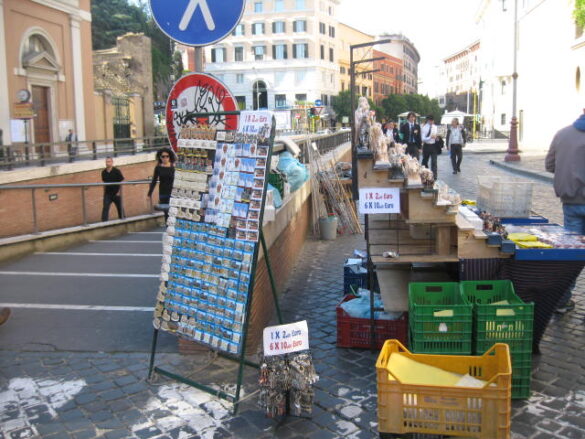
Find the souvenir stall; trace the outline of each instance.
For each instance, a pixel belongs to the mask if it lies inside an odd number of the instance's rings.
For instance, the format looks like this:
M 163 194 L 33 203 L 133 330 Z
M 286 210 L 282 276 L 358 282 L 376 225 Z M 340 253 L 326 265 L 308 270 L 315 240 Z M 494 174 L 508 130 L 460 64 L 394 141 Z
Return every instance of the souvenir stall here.
M 357 286 L 368 287 L 358 291 L 358 299 L 346 296 L 338 308 L 338 346 L 382 348 L 378 364 L 378 392 L 380 432 L 447 434 L 456 427 L 468 432 L 476 429 L 474 437 L 508 437 L 510 421 L 510 398 L 526 398 L 530 396 L 531 358 L 561 296 L 572 284 L 585 264 L 585 237 L 572 234 L 563 228 L 531 213 L 532 183 L 511 179 L 479 178 L 480 191 L 477 202 L 464 202 L 458 194 L 441 181 L 435 181 L 433 174 L 404 152 L 404 148 L 382 134 L 379 124 L 371 118 L 366 101 L 361 101 L 355 115 L 355 131 L 359 193 L 359 213 L 364 215 L 366 251 L 363 257 L 365 273 L 346 275 L 368 279 Z M 431 422 L 415 410 L 420 405 L 415 401 L 393 399 L 386 393 L 392 385 L 391 373 L 394 352 L 407 357 L 406 343 L 413 354 L 420 354 L 419 361 L 459 374 L 449 356 L 456 355 L 465 363 L 493 348 L 495 353 L 509 359 L 510 369 L 498 371 L 500 378 L 507 374 L 510 381 L 498 381 L 504 396 L 501 401 L 502 429 L 496 431 L 487 425 L 477 425 L 461 410 L 461 423 Z M 369 295 L 369 318 L 354 320 L 355 325 L 347 330 L 351 302 L 363 299 L 364 294 Z M 485 388 L 484 393 L 461 389 L 453 393 L 462 400 L 473 395 L 488 399 Z M 447 413 L 450 407 L 435 401 L 425 408 Z M 496 378 L 484 373 L 480 387 Z M 425 354 L 446 355 L 443 363 Z M 417 272 L 422 265 L 427 271 L 423 276 Z M 493 346 L 498 343 L 505 343 L 507 350 Z M 409 364 L 405 369 L 410 370 L 418 366 Z M 444 390 L 443 395 L 451 394 L 453 390 Z M 393 364 L 399 371 L 405 366 Z M 388 338 L 401 340 L 388 342 Z

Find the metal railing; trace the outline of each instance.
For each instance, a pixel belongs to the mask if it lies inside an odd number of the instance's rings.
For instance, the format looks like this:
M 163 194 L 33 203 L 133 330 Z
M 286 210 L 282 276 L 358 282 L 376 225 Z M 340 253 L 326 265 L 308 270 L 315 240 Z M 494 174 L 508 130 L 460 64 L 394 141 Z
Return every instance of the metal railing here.
M 107 156 L 134 155 L 138 153 L 155 151 L 163 146 L 168 146 L 168 140 L 166 136 L 117 139 L 106 139 L 86 141 L 68 141 L 48 143 L 22 144 L 0 146 L 0 169 L 9 170 L 20 167 L 43 166 L 61 163 L 69 163 L 79 160 L 95 160 L 102 159 Z
M 0 222 L 1 227 L 0 237 L 12 236 L 32 233 L 37 235 L 41 230 L 40 224 L 39 207 L 40 201 L 38 196 L 40 192 L 48 193 L 52 190 L 62 190 L 48 195 L 49 201 L 57 201 L 60 194 L 66 199 L 64 203 L 56 204 L 54 208 L 46 207 L 43 212 L 49 217 L 56 219 L 55 224 L 43 227 L 43 231 L 53 230 L 65 227 L 57 214 L 61 211 L 64 217 L 77 216 L 66 212 L 67 208 L 71 209 L 76 205 L 75 200 L 65 191 L 79 189 L 79 202 L 81 206 L 81 219 L 73 224 L 65 224 L 70 227 L 81 225 L 86 226 L 93 222 L 101 222 L 102 205 L 98 204 L 103 201 L 103 194 L 93 193 L 89 201 L 87 193 L 91 188 L 99 188 L 107 186 L 121 186 L 119 194 L 121 198 L 122 212 L 125 212 L 124 203 L 125 197 L 132 194 L 124 194 L 124 187 L 150 184 L 150 179 L 124 182 L 106 183 L 59 184 L 15 185 L 0 185 L 0 200 L 6 204 L 16 206 L 23 203 L 23 197 L 19 196 L 18 191 L 30 191 L 30 212 L 29 221 L 24 217 L 27 213 L 22 210 L 17 213 L 21 215 L 15 223 L 14 212 L 10 215 L 4 215 L 4 221 L 9 220 L 13 225 L 17 233 L 6 233 L 9 228 L 7 223 Z M 142 208 L 133 208 L 132 216 L 155 213 L 151 197 L 144 197 L 147 201 L 147 206 Z M 8 192 L 17 192 L 12 200 L 8 199 Z M 145 191 L 140 194 L 145 196 Z M 92 217 L 96 221 L 91 221 Z

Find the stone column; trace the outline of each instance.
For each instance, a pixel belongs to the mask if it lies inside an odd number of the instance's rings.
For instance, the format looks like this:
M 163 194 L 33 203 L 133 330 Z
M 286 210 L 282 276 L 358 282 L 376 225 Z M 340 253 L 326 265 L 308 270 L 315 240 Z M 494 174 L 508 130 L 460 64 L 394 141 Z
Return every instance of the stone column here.
M 79 140 L 86 140 L 85 125 L 85 119 L 83 81 L 82 53 L 81 46 L 81 39 L 80 22 L 81 18 L 78 15 L 70 14 L 71 43 L 72 50 L 71 57 L 73 64 L 74 103 L 75 111 L 75 117 L 76 133 Z
M 9 95 L 8 82 L 7 66 L 6 45 L 4 19 L 4 0 L 0 0 L 0 129 L 2 130 L 3 134 L 2 140 L 4 145 L 11 144 L 10 115 L 11 100 Z

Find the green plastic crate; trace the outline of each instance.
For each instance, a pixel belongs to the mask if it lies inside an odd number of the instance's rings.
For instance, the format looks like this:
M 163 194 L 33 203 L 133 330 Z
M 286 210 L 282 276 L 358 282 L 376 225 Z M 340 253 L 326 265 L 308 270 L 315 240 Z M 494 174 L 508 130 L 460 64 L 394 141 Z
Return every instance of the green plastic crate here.
M 481 354 L 489 349 L 496 343 L 505 343 L 509 345 L 513 368 L 512 381 L 512 399 L 524 399 L 530 397 L 530 386 L 531 378 L 534 307 L 534 303 L 526 303 L 515 294 L 512 282 L 508 280 L 501 281 L 466 281 L 460 283 L 461 292 L 473 306 L 474 322 L 473 334 L 475 354 Z M 497 305 L 493 304 L 505 300 L 510 304 Z
M 462 354 L 470 356 L 472 349 L 472 307 L 461 294 L 457 283 L 449 282 L 445 283 L 409 283 L 409 290 L 410 349 L 414 353 L 432 353 L 452 355 Z
M 534 309 L 534 303 L 524 303 L 515 293 L 512 282 L 507 280 L 500 281 L 465 281 L 460 283 L 461 292 L 468 302 L 473 304 L 474 322 L 473 334 L 474 344 L 474 354 L 484 353 L 496 343 L 505 343 L 509 345 L 511 354 L 518 352 L 532 352 Z M 493 304 L 505 300 L 509 304 L 495 305 Z

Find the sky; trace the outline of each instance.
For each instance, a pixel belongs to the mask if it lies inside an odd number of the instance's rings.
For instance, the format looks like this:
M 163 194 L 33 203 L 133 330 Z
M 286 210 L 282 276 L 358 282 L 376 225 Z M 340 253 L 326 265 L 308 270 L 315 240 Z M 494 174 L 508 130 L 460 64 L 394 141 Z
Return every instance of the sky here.
M 419 65 L 419 79 L 426 81 L 433 74 L 434 66 L 441 63 L 442 59 L 471 43 L 477 38 L 476 26 L 474 17 L 482 0 L 341 0 L 341 4 L 337 8 L 337 17 L 339 21 L 367 33 L 374 35 L 384 33 L 402 33 L 415 45 L 421 57 L 421 61 Z

